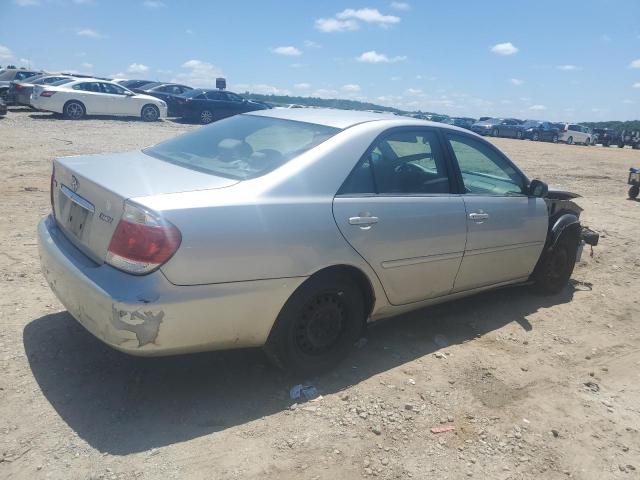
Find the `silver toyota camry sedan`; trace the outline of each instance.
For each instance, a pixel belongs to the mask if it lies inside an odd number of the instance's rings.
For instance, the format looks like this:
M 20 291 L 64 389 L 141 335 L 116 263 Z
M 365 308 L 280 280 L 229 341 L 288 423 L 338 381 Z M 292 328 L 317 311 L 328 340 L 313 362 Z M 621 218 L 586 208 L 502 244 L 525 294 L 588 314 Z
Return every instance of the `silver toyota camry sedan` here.
M 54 160 L 51 181 L 51 214 L 38 225 L 41 266 L 49 285 L 70 313 L 95 336 L 117 349 L 135 355 L 162 355 L 221 349 L 262 346 L 272 360 L 284 368 L 307 373 L 329 368 L 344 357 L 370 321 L 502 286 L 530 282 L 546 292 L 558 292 L 566 285 L 584 243 L 597 244 L 597 234 L 583 230 L 579 222 L 580 208 L 571 200 L 578 195 L 549 189 L 539 180 L 530 181 L 505 155 L 481 137 L 460 128 L 398 116 L 351 111 L 312 109 L 274 109 L 239 115 L 136 152 L 68 157 Z

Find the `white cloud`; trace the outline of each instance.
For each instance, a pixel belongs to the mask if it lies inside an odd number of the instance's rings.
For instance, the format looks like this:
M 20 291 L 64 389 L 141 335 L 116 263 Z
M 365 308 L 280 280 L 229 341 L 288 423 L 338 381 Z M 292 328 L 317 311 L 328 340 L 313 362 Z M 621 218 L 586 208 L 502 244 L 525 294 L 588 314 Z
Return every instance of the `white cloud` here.
M 147 8 L 154 9 L 159 8 L 166 7 L 166 4 L 164 2 L 157 0 L 146 0 L 143 2 L 143 6 Z
M 93 68 L 93 64 L 86 62 L 85 62 L 81 64 L 82 67 L 87 69 L 91 69 Z
M 278 46 L 280 47 L 270 48 L 271 52 L 276 54 L 288 56 L 298 56 L 302 55 L 302 52 L 297 48 L 293 46 Z
M 93 0 L 73 0 L 73 3 L 79 5 L 92 5 L 96 2 Z
M 636 102 L 630 99 L 625 99 L 621 102 L 624 104 L 633 104 Z
M 406 60 L 408 58 L 405 56 L 398 56 L 390 58 L 385 54 L 376 52 L 375 49 L 371 51 L 365 52 L 356 58 L 357 61 L 367 63 L 393 63 Z
M 294 86 L 295 89 L 300 90 L 306 90 L 312 87 L 311 86 L 309 83 L 308 83 L 305 82 L 301 83 L 296 83 Z
M 422 89 L 416 88 L 409 88 L 406 90 L 406 94 L 410 96 L 420 96 L 424 95 Z
M 538 105 L 533 105 L 529 107 L 529 110 L 536 111 L 542 111 L 547 110 L 547 107 L 544 105 L 536 104 Z
M 392 15 L 384 15 L 379 12 L 379 10 L 370 8 L 354 9 L 349 8 L 344 10 L 336 15 L 337 18 L 341 20 L 350 20 L 348 19 L 359 20 L 368 23 L 374 23 L 384 25 L 396 24 L 400 22 L 400 18 Z
M 609 43 L 613 40 L 612 39 L 609 35 L 605 34 L 602 34 L 600 37 L 601 41 L 605 43 Z
M 7 47 L 3 45 L 0 45 L 0 60 L 8 60 L 12 58 L 13 58 L 13 54 L 11 50 Z
M 361 89 L 360 85 L 356 84 L 346 84 L 341 87 L 341 91 L 348 93 L 356 93 L 361 91 Z
M 559 65 L 556 67 L 558 70 L 565 71 L 573 71 L 580 70 L 581 68 L 575 65 L 569 64 L 565 64 L 567 65 Z
M 99 39 L 100 38 L 106 38 L 106 36 L 102 34 L 95 30 L 86 28 L 85 29 L 81 29 L 76 32 L 77 35 L 80 36 L 91 38 Z
M 635 88 L 640 89 L 640 82 L 637 82 L 633 84 L 632 87 Z
M 132 64 L 127 67 L 127 72 L 132 73 L 144 73 L 148 71 L 149 71 L 149 67 L 143 64 L 135 63 Z
M 185 32 L 186 34 L 190 35 L 194 33 L 193 30 L 189 29 L 186 29 Z
M 490 50 L 494 53 L 501 55 L 506 55 L 504 56 L 516 54 L 520 50 L 514 46 L 511 42 L 507 42 L 503 43 L 500 43 L 493 46 Z
M 523 80 L 514 78 L 509 79 L 510 83 L 516 86 L 522 85 L 524 82 Z
M 640 59 L 636 59 L 630 63 L 629 68 L 640 69 Z
M 233 86 L 235 90 L 244 92 L 245 91 L 258 94 L 271 95 L 289 95 L 290 91 L 286 89 L 281 89 L 275 86 L 270 85 L 266 84 L 235 84 Z
M 409 3 L 397 1 L 393 1 L 390 3 L 390 7 L 394 9 L 402 11 L 406 11 L 410 10 L 411 7 Z
M 304 46 L 308 48 L 313 48 L 317 49 L 318 48 L 322 48 L 322 45 L 314 41 L 309 40 L 305 40 L 304 42 Z
M 215 78 L 223 76 L 222 70 L 210 63 L 195 59 L 182 63 L 181 68 L 182 68 L 188 71 L 179 73 L 176 76 L 172 81 L 179 83 L 184 83 L 196 87 L 213 88 L 215 84 Z
M 37 0 L 14 0 L 14 3 L 19 6 L 22 7 L 39 6 L 41 1 Z
M 358 23 L 352 20 L 340 20 L 333 18 L 320 18 L 315 21 L 315 28 L 323 32 L 327 33 L 357 30 L 359 27 Z

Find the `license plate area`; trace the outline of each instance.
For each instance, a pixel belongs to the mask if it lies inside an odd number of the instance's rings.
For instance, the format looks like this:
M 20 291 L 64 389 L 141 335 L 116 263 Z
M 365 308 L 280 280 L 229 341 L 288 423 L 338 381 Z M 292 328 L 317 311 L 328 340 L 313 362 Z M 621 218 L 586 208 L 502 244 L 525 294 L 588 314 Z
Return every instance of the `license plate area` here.
M 61 185 L 61 191 L 64 195 L 66 205 L 62 209 L 62 222 L 66 230 L 72 234 L 78 239 L 82 239 L 83 234 L 86 230 L 95 210 L 95 208 L 93 204 L 64 185 Z

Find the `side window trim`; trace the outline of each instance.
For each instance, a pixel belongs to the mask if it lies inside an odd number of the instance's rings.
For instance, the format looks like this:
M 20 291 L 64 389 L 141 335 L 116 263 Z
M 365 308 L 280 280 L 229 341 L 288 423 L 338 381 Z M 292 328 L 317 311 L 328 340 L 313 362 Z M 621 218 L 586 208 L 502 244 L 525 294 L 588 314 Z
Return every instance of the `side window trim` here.
M 446 196 L 459 195 L 458 184 L 453 164 L 455 163 L 449 153 L 447 147 L 449 143 L 443 136 L 440 128 L 429 126 L 417 126 L 403 126 L 390 128 L 381 133 L 375 138 L 347 176 L 335 195 L 337 197 L 345 198 L 368 197 L 441 197 Z M 449 193 L 380 193 L 373 167 L 373 163 L 369 160 L 369 169 L 373 184 L 374 192 L 368 193 L 355 193 L 343 192 L 343 190 L 356 170 L 366 161 L 370 158 L 371 153 L 384 138 L 399 132 L 407 133 L 420 131 L 433 133 L 442 153 L 446 168 L 449 186 Z
M 469 196 L 480 196 L 503 197 L 533 197 L 528 194 L 509 194 L 487 193 L 470 193 L 465 191 L 464 183 L 459 165 L 449 138 L 450 131 L 441 133 L 447 146 L 447 151 L 451 158 L 451 162 L 454 166 L 455 174 L 458 186 L 458 193 Z M 502 152 L 492 144 L 483 138 L 478 138 L 463 132 L 454 131 L 453 135 L 484 143 L 486 145 L 506 162 L 522 179 L 524 188 L 528 187 L 530 183 L 529 178 Z

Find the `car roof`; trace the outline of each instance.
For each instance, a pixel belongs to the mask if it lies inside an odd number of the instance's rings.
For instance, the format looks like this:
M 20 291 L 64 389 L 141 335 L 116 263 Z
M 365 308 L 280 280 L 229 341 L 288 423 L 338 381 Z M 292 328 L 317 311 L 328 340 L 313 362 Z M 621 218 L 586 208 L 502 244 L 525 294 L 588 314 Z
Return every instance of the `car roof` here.
M 360 123 L 382 120 L 401 120 L 404 118 L 390 113 L 380 113 L 352 110 L 347 110 L 323 108 L 296 108 L 292 109 L 274 109 L 254 111 L 247 114 L 252 115 L 284 119 L 323 125 L 336 128 L 344 129 Z M 424 121 L 418 121 L 422 124 L 428 124 L 442 126 L 443 124 L 434 122 Z M 418 120 L 406 118 L 408 124 L 415 124 Z

